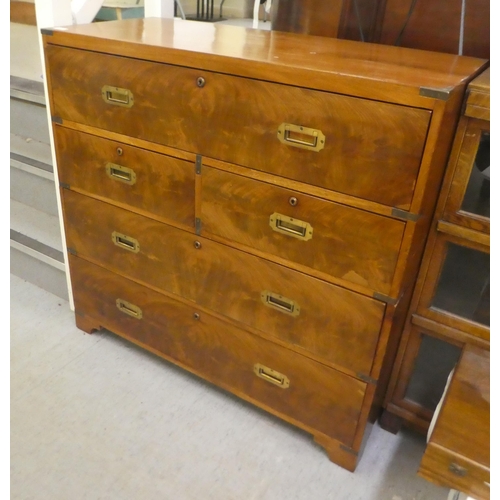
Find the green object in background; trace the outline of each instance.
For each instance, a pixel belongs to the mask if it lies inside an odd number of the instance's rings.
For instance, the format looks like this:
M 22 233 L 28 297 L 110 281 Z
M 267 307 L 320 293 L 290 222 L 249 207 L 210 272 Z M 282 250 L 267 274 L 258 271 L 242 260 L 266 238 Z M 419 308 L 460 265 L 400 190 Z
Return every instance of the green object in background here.
M 144 18 L 144 7 L 128 7 L 124 8 L 106 7 L 102 7 L 97 14 L 95 18 L 96 21 L 107 21 L 120 19 L 120 12 L 121 14 L 121 19 L 140 18 Z

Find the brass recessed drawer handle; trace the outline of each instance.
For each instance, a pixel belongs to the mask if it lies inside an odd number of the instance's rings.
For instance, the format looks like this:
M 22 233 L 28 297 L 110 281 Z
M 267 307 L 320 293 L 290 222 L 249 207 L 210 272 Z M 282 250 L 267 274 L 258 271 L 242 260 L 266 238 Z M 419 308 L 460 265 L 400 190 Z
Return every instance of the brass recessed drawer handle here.
M 254 364 L 254 373 L 259 377 L 275 385 L 284 389 L 289 388 L 290 384 L 288 377 L 272 369 L 260 364 Z
M 288 298 L 282 296 L 276 293 L 275 293 L 266 290 L 261 293 L 261 301 L 267 306 L 276 309 L 280 311 L 291 315 L 295 317 L 300 314 L 300 306 L 294 301 Z
M 105 168 L 108 176 L 112 179 L 131 185 L 135 184 L 137 176 L 135 172 L 130 168 L 126 167 L 116 164 L 111 163 L 107 163 Z
M 134 102 L 134 96 L 130 90 L 106 85 L 102 87 L 102 96 L 105 102 L 112 105 L 115 105 L 129 108 L 133 106 Z
M 136 239 L 114 231 L 112 234 L 112 240 L 114 244 L 118 246 L 134 253 L 138 253 L 140 251 L 140 247 L 139 243 Z
M 277 232 L 305 241 L 312 239 L 313 233 L 313 228 L 309 223 L 281 214 L 275 212 L 270 216 L 269 223 L 272 229 Z
M 449 466 L 449 470 L 454 474 L 458 476 L 463 477 L 467 475 L 467 469 L 455 463 L 451 463 Z
M 326 139 L 321 130 L 301 126 L 287 123 L 283 123 L 278 127 L 277 138 L 284 144 L 299 148 L 317 152 L 321 151 L 324 148 Z
M 142 310 L 137 306 L 126 301 L 122 299 L 118 298 L 117 300 L 116 298 L 116 305 L 119 310 L 124 313 L 134 318 L 138 319 L 142 319 Z

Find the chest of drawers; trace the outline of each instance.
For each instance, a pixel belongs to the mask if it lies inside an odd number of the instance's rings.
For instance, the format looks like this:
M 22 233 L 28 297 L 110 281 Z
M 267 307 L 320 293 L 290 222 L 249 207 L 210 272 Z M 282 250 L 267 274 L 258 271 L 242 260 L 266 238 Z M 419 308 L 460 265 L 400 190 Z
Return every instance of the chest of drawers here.
M 65 233 L 77 326 L 87 332 L 106 328 L 311 433 L 335 463 L 354 471 L 364 439 L 380 408 L 449 150 L 466 83 L 484 66 L 485 61 L 361 43 L 155 18 L 101 23 L 44 31 L 44 49 Z

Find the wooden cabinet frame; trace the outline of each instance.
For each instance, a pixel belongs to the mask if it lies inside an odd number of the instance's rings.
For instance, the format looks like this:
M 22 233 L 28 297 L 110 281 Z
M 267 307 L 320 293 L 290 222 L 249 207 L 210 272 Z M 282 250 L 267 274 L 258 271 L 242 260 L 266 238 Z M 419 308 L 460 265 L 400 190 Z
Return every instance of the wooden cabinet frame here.
M 413 404 L 405 396 L 420 344 L 415 337 L 415 331 L 425 331 L 452 344 L 464 346 L 473 345 L 489 351 L 490 328 L 485 325 L 434 307 L 432 303 L 447 254 L 448 245 L 453 244 L 489 254 L 490 250 L 490 222 L 488 217 L 472 214 L 461 209 L 468 183 L 474 164 L 482 133 L 490 131 L 489 114 L 489 69 L 470 84 L 463 108 L 463 114 L 459 122 L 438 201 L 431 226 L 412 299 L 384 402 L 385 410 L 380 419 L 381 426 L 392 432 L 397 432 L 403 422 L 423 433 L 427 432 L 434 410 Z
M 455 170 L 450 189 L 443 217 L 448 222 L 489 234 L 490 228 L 490 218 L 462 210 L 462 205 L 468 185 L 468 181 L 471 175 L 474 165 L 482 134 L 485 132 L 490 133 L 490 123 L 486 121 L 470 118 L 463 121 L 457 132 L 456 140 L 460 145 L 456 158 Z
M 435 307 L 432 303 L 439 285 L 441 276 L 447 255 L 447 250 L 450 243 L 489 254 L 489 246 L 476 242 L 468 240 L 444 233 L 438 232 L 433 250 L 429 260 L 429 267 L 425 279 L 416 312 L 420 315 L 428 318 L 444 325 L 461 330 L 489 341 L 489 327 L 442 309 Z

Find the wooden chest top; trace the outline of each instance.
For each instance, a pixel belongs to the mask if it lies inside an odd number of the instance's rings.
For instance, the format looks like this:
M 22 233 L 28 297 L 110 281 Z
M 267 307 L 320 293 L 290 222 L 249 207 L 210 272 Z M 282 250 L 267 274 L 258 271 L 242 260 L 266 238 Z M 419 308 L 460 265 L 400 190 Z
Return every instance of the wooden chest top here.
M 478 74 L 486 65 L 486 60 L 397 47 L 381 46 L 331 38 L 307 36 L 307 43 L 294 34 L 188 21 L 157 18 L 142 18 L 42 30 L 46 43 L 183 66 L 188 66 L 241 76 L 301 86 L 306 82 L 308 88 L 382 100 L 432 109 L 434 100 L 428 91 L 433 90 L 445 96 L 452 94 L 455 88 L 462 90 L 472 75 Z

